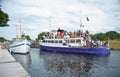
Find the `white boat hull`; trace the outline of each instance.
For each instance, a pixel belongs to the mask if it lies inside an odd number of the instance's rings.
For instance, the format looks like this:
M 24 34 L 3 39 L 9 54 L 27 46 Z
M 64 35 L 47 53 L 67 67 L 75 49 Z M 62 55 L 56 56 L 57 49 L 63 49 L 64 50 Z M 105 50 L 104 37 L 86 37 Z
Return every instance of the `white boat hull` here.
M 29 53 L 30 49 L 30 44 L 26 42 L 20 42 L 22 43 L 11 44 L 10 46 L 10 50 L 9 48 L 10 52 L 17 53 L 26 54 L 24 53 Z

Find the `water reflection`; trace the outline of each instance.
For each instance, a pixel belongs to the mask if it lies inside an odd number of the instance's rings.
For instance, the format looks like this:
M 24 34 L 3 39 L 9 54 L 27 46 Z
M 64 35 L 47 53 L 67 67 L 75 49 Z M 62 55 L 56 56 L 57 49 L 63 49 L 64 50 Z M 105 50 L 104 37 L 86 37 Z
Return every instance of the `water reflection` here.
M 115 75 L 119 75 L 119 73 L 117 72 L 119 65 L 120 62 L 118 61 L 119 59 L 119 54 L 115 54 L 115 57 L 114 54 L 108 55 L 99 56 L 97 55 L 82 55 L 62 53 L 54 53 L 39 51 L 39 49 L 31 49 L 30 53 L 25 55 L 19 54 L 13 54 L 13 55 L 16 59 L 16 60 L 20 62 L 26 70 L 31 76 L 32 77 L 118 77 Z M 117 60 L 116 55 L 118 55 L 118 59 Z
M 31 61 L 31 58 L 30 53 L 26 54 L 13 54 L 15 53 L 12 54 L 15 59 L 22 64 L 25 69 L 27 68 Z
M 43 60 L 44 63 L 43 63 L 47 73 L 52 74 L 57 74 L 54 76 L 58 75 L 57 76 L 63 75 L 63 74 L 67 76 L 72 76 L 76 77 L 87 76 L 93 72 L 93 70 L 91 70 L 93 67 L 93 63 L 95 63 L 94 59 L 99 59 L 96 61 L 100 60 L 100 58 L 101 56 L 87 55 L 78 55 L 66 54 L 62 54 L 46 52 L 41 52 L 40 55 Z M 105 62 L 103 63 L 105 63 L 109 62 L 105 60 L 109 60 L 105 58 L 109 56 L 102 56 L 103 57 Z M 101 60 L 100 62 L 102 62 Z

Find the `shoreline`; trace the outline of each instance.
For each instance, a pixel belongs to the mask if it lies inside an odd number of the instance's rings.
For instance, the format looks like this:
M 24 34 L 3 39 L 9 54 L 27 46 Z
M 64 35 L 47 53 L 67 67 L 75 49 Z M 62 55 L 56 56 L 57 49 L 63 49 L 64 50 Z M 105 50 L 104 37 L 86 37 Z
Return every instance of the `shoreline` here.
M 119 48 L 110 48 L 110 50 L 120 50 Z
M 110 49 L 113 50 L 120 50 L 120 41 L 118 40 L 110 40 L 109 43 Z

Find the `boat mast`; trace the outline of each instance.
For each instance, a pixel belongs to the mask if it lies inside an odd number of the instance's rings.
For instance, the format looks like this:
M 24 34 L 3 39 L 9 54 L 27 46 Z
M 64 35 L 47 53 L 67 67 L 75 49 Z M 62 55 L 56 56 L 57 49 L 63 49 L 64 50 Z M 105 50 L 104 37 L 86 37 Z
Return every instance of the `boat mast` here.
M 18 29 L 16 25 L 16 38 L 18 38 Z
M 20 38 L 22 38 L 22 34 L 21 25 L 21 17 L 19 21 L 20 23 Z

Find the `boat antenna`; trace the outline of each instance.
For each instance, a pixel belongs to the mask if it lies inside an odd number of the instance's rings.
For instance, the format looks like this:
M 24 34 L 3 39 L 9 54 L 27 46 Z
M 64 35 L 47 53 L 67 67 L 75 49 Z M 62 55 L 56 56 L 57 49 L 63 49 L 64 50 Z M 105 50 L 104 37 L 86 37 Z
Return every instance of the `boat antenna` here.
M 82 16 L 81 18 L 81 9 L 80 11 L 80 28 L 84 27 L 84 25 L 82 25 L 82 21 L 81 20 Z
M 49 29 L 51 29 L 51 18 L 53 17 L 49 16 Z

